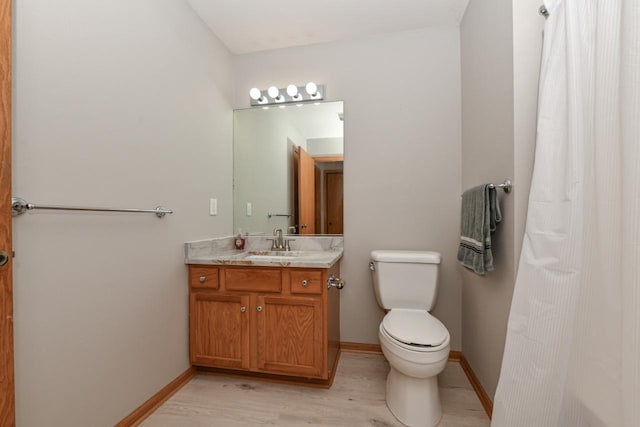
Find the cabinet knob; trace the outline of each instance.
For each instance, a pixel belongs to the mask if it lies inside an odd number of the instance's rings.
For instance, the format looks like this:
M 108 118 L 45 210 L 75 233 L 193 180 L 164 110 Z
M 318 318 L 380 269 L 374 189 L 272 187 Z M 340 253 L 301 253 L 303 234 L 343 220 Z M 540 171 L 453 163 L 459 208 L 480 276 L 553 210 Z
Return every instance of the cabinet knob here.
M 245 313 L 246 311 L 246 306 L 241 306 L 240 311 L 242 312 L 240 313 Z
M 263 308 L 262 306 L 258 306 L 257 309 L 258 312 L 262 312 Z
M 306 280 L 302 280 L 302 286 L 306 287 L 308 283 L 308 281 Z
M 199 278 L 199 282 L 202 283 L 204 283 L 206 280 L 206 276 L 200 276 Z

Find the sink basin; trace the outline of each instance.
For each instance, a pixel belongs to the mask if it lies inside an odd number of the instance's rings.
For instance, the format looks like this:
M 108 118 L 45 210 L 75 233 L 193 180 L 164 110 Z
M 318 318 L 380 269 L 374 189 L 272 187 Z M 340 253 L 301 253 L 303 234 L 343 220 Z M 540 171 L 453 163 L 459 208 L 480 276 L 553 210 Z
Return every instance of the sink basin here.
M 297 252 L 291 251 L 262 251 L 260 252 L 249 252 L 245 259 L 249 260 L 262 261 L 283 261 L 292 260 L 299 257 L 301 255 Z
M 297 258 L 297 256 L 291 255 L 250 255 L 245 258 L 246 259 L 251 260 L 274 261 L 281 261 L 292 260 Z

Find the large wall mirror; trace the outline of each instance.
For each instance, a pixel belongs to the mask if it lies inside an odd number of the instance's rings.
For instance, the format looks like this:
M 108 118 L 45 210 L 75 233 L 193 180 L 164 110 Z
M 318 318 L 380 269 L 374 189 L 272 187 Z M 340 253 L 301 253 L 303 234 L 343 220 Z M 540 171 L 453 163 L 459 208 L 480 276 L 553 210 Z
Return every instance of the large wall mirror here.
M 255 108 L 234 111 L 234 229 L 253 234 L 272 234 L 274 229 L 279 228 L 290 234 L 343 234 L 343 101 L 312 104 L 289 105 L 285 107 Z

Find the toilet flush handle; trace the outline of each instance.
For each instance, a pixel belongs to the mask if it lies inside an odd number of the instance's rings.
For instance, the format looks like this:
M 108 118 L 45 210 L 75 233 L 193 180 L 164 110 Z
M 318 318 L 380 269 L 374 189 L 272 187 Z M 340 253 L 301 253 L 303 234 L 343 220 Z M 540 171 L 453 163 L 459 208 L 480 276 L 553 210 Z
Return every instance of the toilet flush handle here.
M 373 262 L 370 262 L 369 264 L 369 268 L 371 271 L 375 271 L 375 266 Z
M 333 287 L 335 287 L 340 290 L 340 289 L 344 289 L 343 288 L 346 283 L 346 281 L 332 274 L 328 279 L 327 282 L 327 288 L 329 289 Z

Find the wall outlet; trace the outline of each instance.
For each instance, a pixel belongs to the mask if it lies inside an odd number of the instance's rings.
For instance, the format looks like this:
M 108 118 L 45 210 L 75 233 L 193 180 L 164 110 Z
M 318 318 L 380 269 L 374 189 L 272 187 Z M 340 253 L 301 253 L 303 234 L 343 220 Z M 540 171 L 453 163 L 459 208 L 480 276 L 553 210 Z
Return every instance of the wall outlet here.
M 218 211 L 217 200 L 218 199 L 212 198 L 210 199 L 209 214 L 211 216 L 216 216 Z

